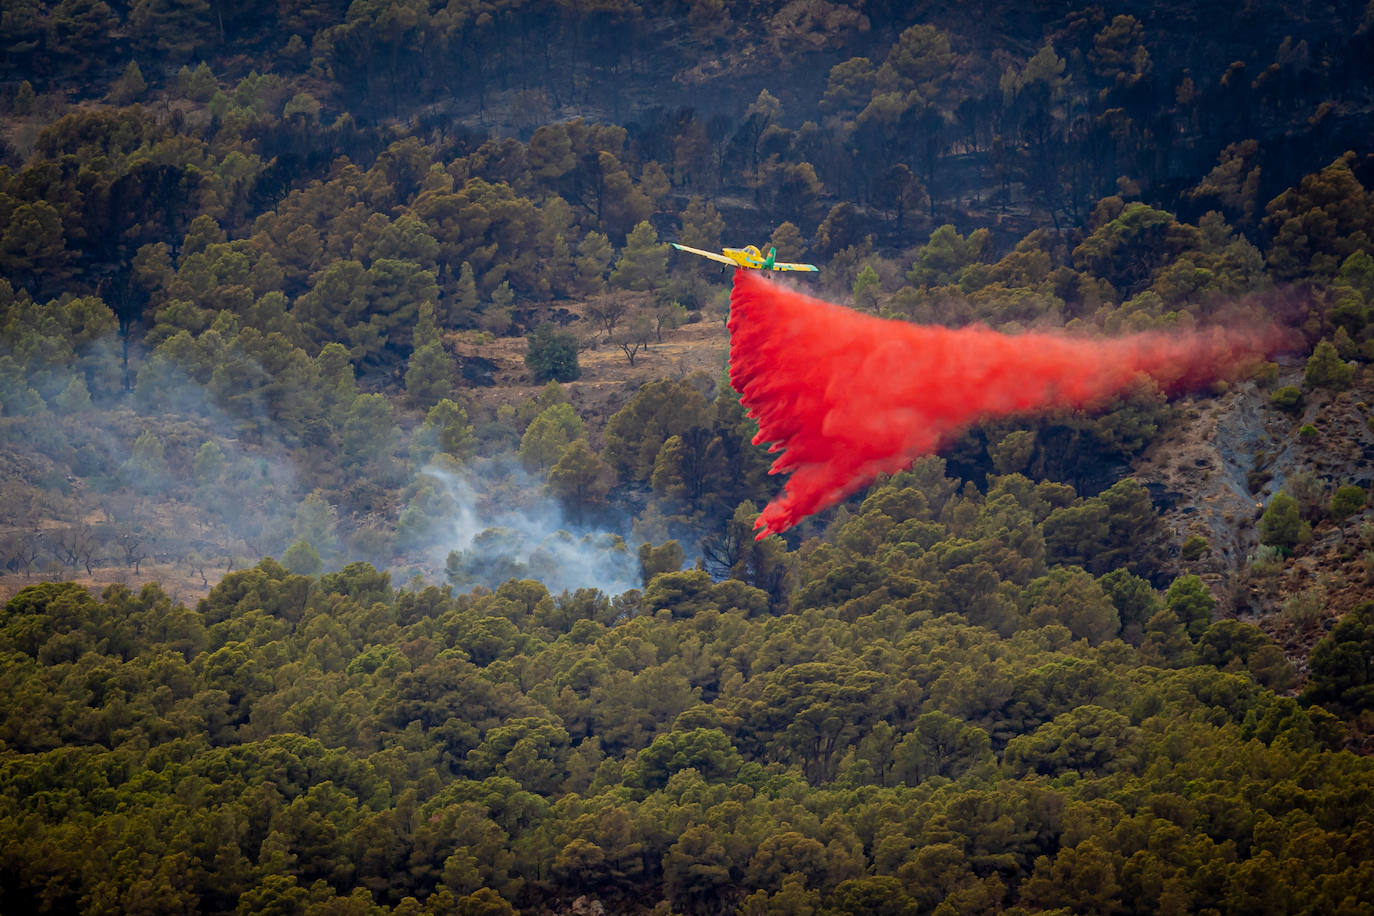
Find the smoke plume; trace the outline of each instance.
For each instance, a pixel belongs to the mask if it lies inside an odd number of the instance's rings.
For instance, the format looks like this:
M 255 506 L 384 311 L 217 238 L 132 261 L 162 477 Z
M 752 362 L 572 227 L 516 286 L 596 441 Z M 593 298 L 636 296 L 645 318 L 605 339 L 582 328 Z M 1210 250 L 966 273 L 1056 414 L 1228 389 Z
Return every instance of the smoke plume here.
M 1281 341 L 1277 329 L 1156 332 L 1100 340 L 1045 332 L 1005 334 L 980 326 L 953 329 L 875 318 L 785 289 L 754 271 L 737 270 L 731 300 L 730 381 L 760 428 L 754 441 L 780 453 L 769 471 L 789 475 L 783 493 L 770 502 L 756 522 L 760 538 L 789 529 L 804 517 L 836 503 L 872 482 L 878 474 L 897 472 L 980 421 L 1009 415 L 1098 406 L 1130 388 L 1143 373 L 1167 393 L 1182 392 L 1233 373 L 1243 364 L 1272 352 Z
M 537 579 L 554 593 L 592 587 L 612 596 L 640 586 L 637 555 L 619 535 L 596 526 L 582 526 L 567 517 L 557 502 L 545 494 L 541 485 L 512 462 L 497 460 L 460 468 L 426 467 L 420 475 L 439 486 L 431 499 L 432 523 L 417 551 L 427 556 L 432 564 L 444 568 L 449 581 L 461 589 L 479 585 L 493 589 L 510 578 Z

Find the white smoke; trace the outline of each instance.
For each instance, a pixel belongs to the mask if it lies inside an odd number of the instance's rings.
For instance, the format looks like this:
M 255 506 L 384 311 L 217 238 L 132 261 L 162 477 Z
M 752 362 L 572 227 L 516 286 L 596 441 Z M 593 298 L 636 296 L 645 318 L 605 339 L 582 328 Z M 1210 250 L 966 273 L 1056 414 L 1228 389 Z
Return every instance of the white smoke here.
M 510 460 L 492 460 L 476 466 L 446 467 L 430 463 L 423 471 L 418 493 L 429 512 L 427 558 L 444 568 L 446 578 L 457 588 L 494 587 L 513 577 L 538 580 L 554 593 L 592 587 L 612 596 L 640 586 L 637 556 L 620 534 L 576 523 L 544 489 L 541 483 Z

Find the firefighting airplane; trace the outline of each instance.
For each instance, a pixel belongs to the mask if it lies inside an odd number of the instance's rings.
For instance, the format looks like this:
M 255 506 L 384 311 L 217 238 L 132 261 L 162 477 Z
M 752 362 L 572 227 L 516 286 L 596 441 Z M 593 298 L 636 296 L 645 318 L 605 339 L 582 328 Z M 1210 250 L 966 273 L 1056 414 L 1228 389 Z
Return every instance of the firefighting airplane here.
M 720 253 L 693 248 L 676 243 L 670 243 L 673 248 L 701 256 L 725 264 L 750 269 L 818 272 L 819 268 L 812 264 L 781 262 L 776 261 L 776 249 L 771 247 L 767 255 L 763 255 L 758 247 L 750 245 L 741 249 L 725 247 Z

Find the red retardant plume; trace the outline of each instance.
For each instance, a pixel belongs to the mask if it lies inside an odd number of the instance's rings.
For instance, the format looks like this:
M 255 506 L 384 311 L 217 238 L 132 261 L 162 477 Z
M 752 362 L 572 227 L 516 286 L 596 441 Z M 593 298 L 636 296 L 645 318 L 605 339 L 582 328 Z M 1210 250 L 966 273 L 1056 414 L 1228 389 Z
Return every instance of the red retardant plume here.
M 1143 373 L 1167 393 L 1188 390 L 1231 373 L 1244 363 L 1274 352 L 1280 339 L 1276 331 L 1179 331 L 1097 339 L 1042 332 L 1003 334 L 982 326 L 951 329 L 876 318 L 782 288 L 756 271 L 736 270 L 730 316 L 730 381 L 760 429 L 753 441 L 780 453 L 769 472 L 790 474 L 783 493 L 766 506 L 756 523 L 760 538 L 789 529 L 804 517 L 836 503 L 872 482 L 878 474 L 898 472 L 979 421 L 1016 414 L 1098 406 L 1131 388 Z

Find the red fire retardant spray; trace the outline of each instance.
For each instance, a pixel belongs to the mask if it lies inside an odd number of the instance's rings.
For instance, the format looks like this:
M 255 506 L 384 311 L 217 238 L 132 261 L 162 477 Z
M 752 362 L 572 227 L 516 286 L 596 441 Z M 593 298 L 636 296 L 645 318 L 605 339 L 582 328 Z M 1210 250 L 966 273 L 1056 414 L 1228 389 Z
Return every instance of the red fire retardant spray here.
M 1001 333 L 980 325 L 954 329 L 876 318 L 786 289 L 756 271 L 736 270 L 731 300 L 730 381 L 760 428 L 753 441 L 778 454 L 769 473 L 789 475 L 783 491 L 766 506 L 756 523 L 759 538 L 781 532 L 868 485 L 880 474 L 898 472 L 982 420 L 1101 405 L 1135 386 L 1143 374 L 1166 393 L 1179 393 L 1231 375 L 1276 350 L 1282 340 L 1278 328 L 1153 332 L 1103 339 L 1052 332 Z

